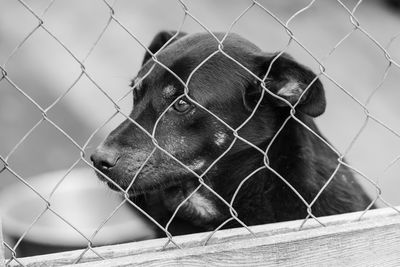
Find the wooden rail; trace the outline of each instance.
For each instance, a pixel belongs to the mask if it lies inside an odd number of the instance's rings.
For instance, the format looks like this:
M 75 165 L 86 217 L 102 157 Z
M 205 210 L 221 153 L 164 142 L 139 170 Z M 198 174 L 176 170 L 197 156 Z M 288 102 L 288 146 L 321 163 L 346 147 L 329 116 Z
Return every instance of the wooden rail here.
M 169 246 L 166 251 L 161 251 L 167 239 L 160 239 L 94 248 L 97 252 L 107 260 L 100 260 L 94 253 L 88 252 L 76 266 L 130 266 L 135 265 L 158 266 L 208 266 L 212 265 L 227 266 L 353 266 L 400 266 L 400 214 L 392 208 L 385 208 L 368 211 L 359 221 L 358 219 L 362 213 L 358 212 L 318 218 L 327 227 L 322 227 L 313 220 L 309 220 L 303 228 L 299 230 L 302 220 L 256 226 L 249 228 L 256 234 L 255 238 L 244 228 L 224 230 L 217 232 L 206 246 L 202 246 L 210 233 L 203 233 L 174 237 L 174 241 L 185 249 L 173 249 L 173 245 Z M 82 250 L 17 259 L 26 266 L 59 266 L 71 264 L 78 258 Z M 18 265 L 14 262 L 11 266 Z

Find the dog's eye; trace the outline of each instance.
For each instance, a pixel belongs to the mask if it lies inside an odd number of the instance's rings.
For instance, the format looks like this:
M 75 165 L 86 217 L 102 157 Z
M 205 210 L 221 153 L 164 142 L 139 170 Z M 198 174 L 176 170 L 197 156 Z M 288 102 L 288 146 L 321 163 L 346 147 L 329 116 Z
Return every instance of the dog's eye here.
M 189 110 L 192 106 L 189 102 L 183 99 L 179 99 L 181 100 L 176 101 L 173 107 L 175 110 L 181 113 L 183 113 Z

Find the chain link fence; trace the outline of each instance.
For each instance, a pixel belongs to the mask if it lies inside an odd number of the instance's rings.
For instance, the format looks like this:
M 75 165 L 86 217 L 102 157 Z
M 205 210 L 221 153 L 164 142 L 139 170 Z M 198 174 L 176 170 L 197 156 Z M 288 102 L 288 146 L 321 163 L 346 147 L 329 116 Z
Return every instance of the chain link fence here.
M 176 1 L 182 16 L 181 23 L 176 28 L 177 32 L 169 41 L 182 32 L 187 22 L 196 24 L 200 31 L 206 32 L 218 42 L 218 49 L 208 57 L 191 72 L 187 81 L 182 81 L 179 76 L 161 62 L 157 57 L 164 47 L 155 54 L 148 49 L 148 42 L 142 40 L 134 26 L 126 25 L 120 17 L 115 7 L 120 2 L 104 1 L 96 1 L 96 5 L 100 5 L 109 12 L 101 29 L 84 54 L 79 55 L 54 31 L 47 25 L 46 20 L 53 8 L 59 1 L 50 1 L 43 7 L 34 9 L 28 1 L 15 1 L 34 22 L 30 31 L 23 36 L 13 50 L 7 54 L 1 65 L 0 85 L 7 86 L 22 96 L 24 101 L 34 106 L 35 113 L 40 114 L 40 118 L 8 151 L 0 153 L 0 176 L 19 181 L 40 199 L 43 207 L 15 242 L 11 243 L 6 240 L 4 244 L 8 257 L 6 264 L 24 264 L 19 261 L 18 248 L 38 222 L 46 214 L 51 213 L 85 240 L 86 247 L 74 261 L 78 264 L 87 253 L 94 253 L 100 259 L 105 259 L 97 250 L 93 241 L 104 227 L 123 206 L 131 206 L 146 218 L 168 237 L 165 248 L 172 245 L 177 248 L 181 247 L 170 232 L 169 226 L 177 216 L 179 210 L 200 188 L 206 189 L 229 208 L 231 216 L 210 232 L 204 244 L 206 246 L 216 233 L 228 223 L 235 221 L 252 233 L 252 229 L 242 221 L 233 206 L 237 194 L 245 183 L 257 172 L 266 169 L 274 173 L 293 190 L 306 206 L 308 215 L 299 226 L 300 230 L 309 219 L 319 222 L 319 218 L 313 213 L 313 206 L 335 176 L 340 166 L 347 166 L 371 189 L 372 201 L 365 211 L 366 213 L 377 201 L 382 205 L 389 206 L 399 212 L 392 204 L 383 197 L 379 178 L 383 176 L 399 163 L 400 156 L 398 150 L 396 156 L 386 163 L 379 175 L 372 177 L 359 168 L 344 161 L 371 123 L 377 125 L 393 138 L 400 140 L 399 126 L 388 124 L 385 119 L 375 115 L 370 106 L 373 99 L 377 96 L 379 91 L 383 91 L 391 72 L 397 73 L 400 68 L 399 53 L 393 48 L 399 40 L 400 33 L 396 33 L 383 42 L 377 40 L 357 17 L 357 13 L 365 5 L 372 5 L 361 1 L 349 3 L 338 0 L 335 4 L 347 18 L 348 30 L 323 57 L 319 56 L 305 44 L 295 30 L 296 19 L 313 11 L 320 1 L 312 0 L 283 20 L 270 8 L 268 2 L 256 1 L 249 1 L 246 6 L 231 23 L 222 39 L 215 37 L 213 26 L 197 16 L 191 5 L 183 1 Z M 295 46 L 310 57 L 318 69 L 316 77 L 307 87 L 305 91 L 319 78 L 323 79 L 361 109 L 363 113 L 356 130 L 345 148 L 338 150 L 303 122 L 296 113 L 297 104 L 291 105 L 291 112 L 272 139 L 271 143 L 265 151 L 261 150 L 238 133 L 241 128 L 253 118 L 255 111 L 239 126 L 234 128 L 189 96 L 190 88 L 189 81 L 196 71 L 216 54 L 223 55 L 242 68 L 260 82 L 263 88 L 263 94 L 270 94 L 266 80 L 267 76 L 260 78 L 224 50 L 224 41 L 249 14 L 256 11 L 274 21 L 286 35 L 287 43 L 281 47 L 274 61 Z M 89 235 L 52 206 L 53 200 L 68 179 L 70 173 L 81 165 L 96 171 L 89 159 L 90 152 L 97 143 L 96 136 L 103 133 L 112 120 L 117 117 L 125 118 L 138 127 L 151 139 L 154 146 L 143 166 L 158 149 L 170 157 L 198 179 L 199 185 L 176 209 L 166 224 L 162 225 L 143 210 L 130 198 L 128 192 L 134 183 L 137 173 L 126 190 L 120 188 L 123 196 L 118 204 Z M 121 103 L 129 99 L 141 80 L 137 82 L 119 98 L 110 93 L 111 89 L 99 82 L 87 64 L 107 33 L 114 30 L 122 31 L 145 51 L 150 54 L 154 63 L 172 74 L 185 87 L 185 92 L 170 104 L 169 108 L 180 99 L 186 97 L 230 130 L 234 137 L 231 145 L 200 174 L 194 171 L 158 144 L 155 134 L 157 127 L 167 110 L 158 117 L 152 132 L 147 131 L 138 123 L 121 107 Z M 314 135 L 337 155 L 337 167 L 312 201 L 308 203 L 293 185 L 270 166 L 268 156 L 269 148 L 290 119 L 294 120 Z M 39 103 L 31 94 L 26 82 L 21 85 L 9 71 L 9 66 L 36 35 L 44 35 L 56 43 L 74 63 L 74 78 L 50 104 Z M 48 125 L 72 145 L 74 150 L 79 154 L 66 171 L 56 177 L 57 181 L 48 194 L 44 194 L 30 182 L 29 174 L 21 174 L 12 162 L 12 157 L 19 157 L 20 149 L 43 124 Z M 362 99 L 342 85 L 340 81 L 329 72 L 329 61 L 341 47 L 346 45 L 354 35 L 362 35 L 365 43 L 374 47 L 377 56 L 385 62 L 384 68 L 379 70 L 382 79 L 375 85 L 370 86 L 371 90 L 366 98 Z M 103 122 L 84 140 L 78 140 L 50 113 L 65 100 L 81 80 L 86 80 L 100 92 L 104 100 L 113 106 L 113 114 L 102 118 Z M 256 149 L 264 155 L 264 166 L 256 169 L 242 180 L 231 199 L 224 199 L 203 180 L 205 176 L 232 148 L 237 139 Z M 61 66 L 57 71 L 68 71 Z M 3 188 L 5 193 L 9 185 L 7 184 Z M 114 183 L 110 178 L 103 174 L 105 178 Z M 337 129 L 337 131 L 346 131 L 346 129 Z M 23 164 L 31 164 L 28 160 Z M 226 3 L 226 9 L 231 3 Z M 152 9 L 157 10 L 157 4 Z M 25 77 L 29 80 L 35 77 Z M 351 77 L 353 73 L 346 73 Z M 146 79 L 147 74 L 141 78 Z

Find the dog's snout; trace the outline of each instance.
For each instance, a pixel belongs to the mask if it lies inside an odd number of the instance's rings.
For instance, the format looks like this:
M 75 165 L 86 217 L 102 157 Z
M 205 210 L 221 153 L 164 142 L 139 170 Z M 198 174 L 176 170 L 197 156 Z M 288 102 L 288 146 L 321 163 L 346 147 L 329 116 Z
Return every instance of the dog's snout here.
M 114 167 L 119 159 L 120 157 L 118 152 L 116 149 L 108 148 L 101 146 L 96 149 L 96 150 L 91 156 L 90 158 L 93 163 L 94 167 L 101 171 L 106 171 Z

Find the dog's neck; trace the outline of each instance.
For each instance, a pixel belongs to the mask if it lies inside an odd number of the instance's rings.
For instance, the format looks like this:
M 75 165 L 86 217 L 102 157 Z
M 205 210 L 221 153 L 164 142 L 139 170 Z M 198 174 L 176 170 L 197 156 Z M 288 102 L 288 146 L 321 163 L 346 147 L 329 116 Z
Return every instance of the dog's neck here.
M 291 119 L 275 140 L 268 152 L 269 165 L 265 166 L 262 154 L 251 148 L 225 158 L 221 164 L 227 164 L 227 166 L 231 166 L 226 173 L 221 173 L 216 180 L 220 182 L 215 185 L 217 189 L 225 199 L 230 200 L 233 196 L 241 181 L 256 169 L 254 166 L 265 167 L 265 168 L 254 174 L 243 184 L 236 197 L 234 203 L 234 208 L 240 213 L 248 213 L 252 216 L 242 216 L 248 218 L 254 218 L 254 221 L 261 221 L 268 222 L 285 220 L 297 215 L 300 209 L 306 214 L 305 205 L 299 197 L 293 190 L 294 187 L 300 195 L 309 192 L 309 195 L 301 195 L 309 202 L 316 193 L 318 188 L 311 192 L 310 185 L 304 183 L 313 182 L 308 180 L 318 176 L 310 172 L 315 172 L 314 165 L 318 159 L 313 153 L 314 149 L 309 149 L 319 143 L 311 142 L 312 134 L 307 129 L 300 125 L 295 120 Z M 319 133 L 313 121 L 307 117 L 301 119 L 311 128 Z M 280 213 L 275 214 L 274 211 L 280 210 L 272 207 L 281 206 L 288 213 Z M 264 150 L 268 145 L 271 140 L 266 140 L 265 143 L 260 145 Z M 264 210 L 253 210 L 253 207 L 262 208 Z M 243 162 L 246 162 L 246 166 L 243 166 Z M 292 187 L 287 186 L 289 183 Z M 290 202 L 290 206 L 286 204 Z M 219 207 L 223 208 L 223 204 Z

